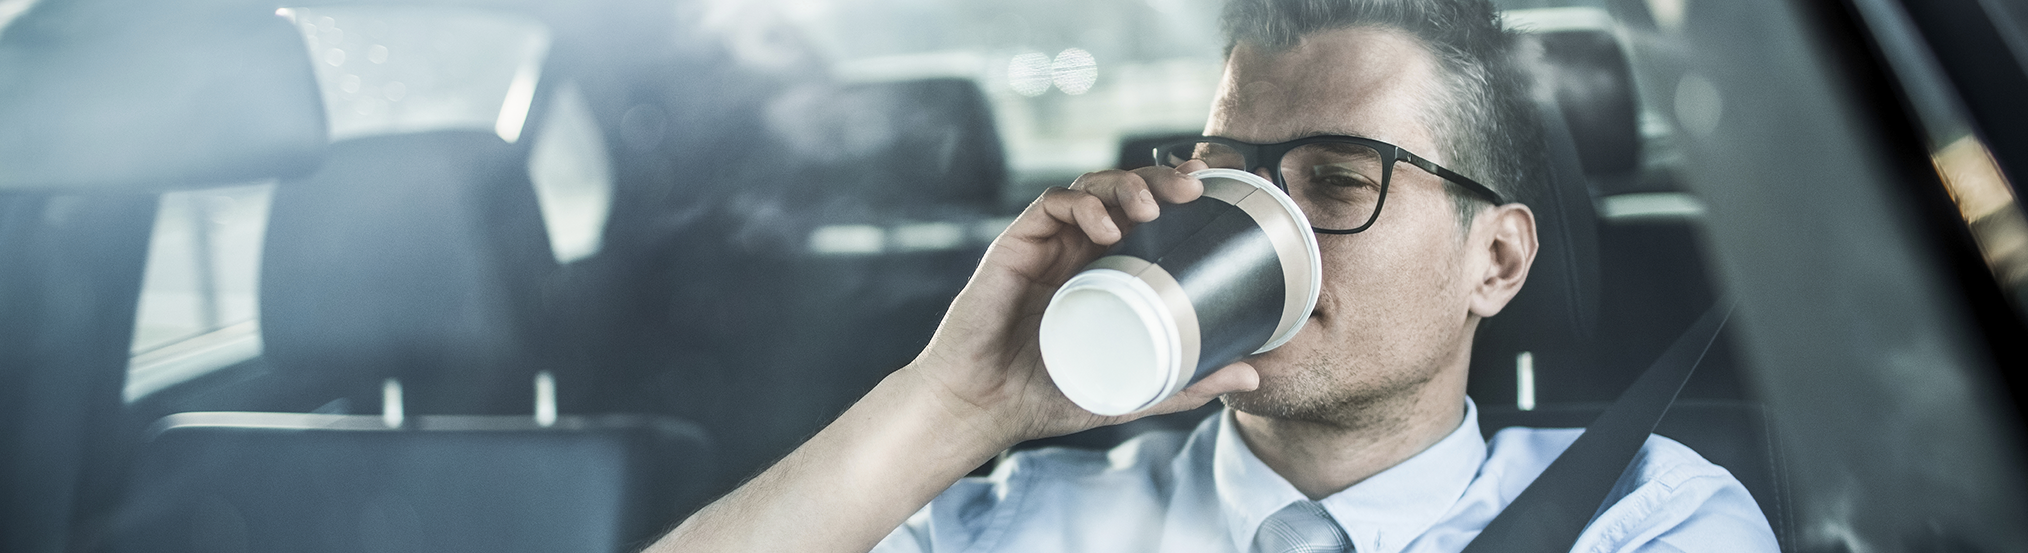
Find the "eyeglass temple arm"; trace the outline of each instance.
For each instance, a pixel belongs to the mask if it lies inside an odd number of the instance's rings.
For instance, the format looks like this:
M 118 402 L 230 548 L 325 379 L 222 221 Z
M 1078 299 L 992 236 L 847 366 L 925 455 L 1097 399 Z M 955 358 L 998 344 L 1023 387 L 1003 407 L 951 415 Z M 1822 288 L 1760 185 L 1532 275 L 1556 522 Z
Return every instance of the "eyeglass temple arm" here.
M 1491 188 L 1462 175 L 1442 167 L 1428 160 L 1396 147 L 1396 151 L 1400 159 L 1408 162 L 1430 173 L 1460 185 L 1486 198 L 1496 205 L 1508 204 L 1512 201 Z

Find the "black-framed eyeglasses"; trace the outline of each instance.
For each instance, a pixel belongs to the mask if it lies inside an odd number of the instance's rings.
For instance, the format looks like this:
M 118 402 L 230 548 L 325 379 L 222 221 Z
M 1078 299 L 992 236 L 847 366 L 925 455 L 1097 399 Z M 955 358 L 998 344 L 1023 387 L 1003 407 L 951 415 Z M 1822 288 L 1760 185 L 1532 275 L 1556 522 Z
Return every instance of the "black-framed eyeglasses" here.
M 1395 162 L 1403 161 L 1460 186 L 1498 206 L 1510 202 L 1504 196 L 1486 186 L 1386 142 L 1359 137 L 1322 134 L 1274 144 L 1257 144 L 1213 136 L 1168 143 L 1154 149 L 1155 164 L 1171 168 L 1193 159 L 1202 160 L 1213 168 L 1228 168 L 1252 171 L 1271 168 L 1275 184 L 1289 195 L 1310 220 L 1316 233 L 1353 234 L 1367 229 L 1376 221 L 1385 199 Z

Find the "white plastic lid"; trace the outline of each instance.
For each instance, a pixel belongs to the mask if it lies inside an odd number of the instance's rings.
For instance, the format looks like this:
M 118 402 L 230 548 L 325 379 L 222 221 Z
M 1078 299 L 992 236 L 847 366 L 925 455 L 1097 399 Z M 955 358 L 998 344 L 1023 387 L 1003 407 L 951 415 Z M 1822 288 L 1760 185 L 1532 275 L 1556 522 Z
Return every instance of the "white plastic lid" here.
M 1076 275 L 1054 294 L 1041 322 L 1039 340 L 1044 363 L 1055 385 L 1078 406 L 1102 416 L 1122 415 L 1146 408 L 1161 400 L 1182 371 L 1180 333 L 1167 307 L 1150 285 L 1120 270 L 1092 269 Z

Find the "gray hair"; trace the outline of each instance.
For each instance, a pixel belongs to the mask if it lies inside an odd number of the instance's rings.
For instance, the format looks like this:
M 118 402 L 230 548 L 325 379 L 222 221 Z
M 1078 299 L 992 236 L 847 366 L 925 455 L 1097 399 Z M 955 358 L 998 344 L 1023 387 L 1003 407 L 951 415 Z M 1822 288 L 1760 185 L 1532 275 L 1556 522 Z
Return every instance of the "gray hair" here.
M 1529 82 L 1515 56 L 1517 34 L 1503 29 L 1498 12 L 1487 0 L 1229 0 L 1223 14 L 1223 28 L 1228 39 L 1227 56 L 1241 41 L 1273 52 L 1294 48 L 1307 34 L 1352 27 L 1375 27 L 1402 31 L 1415 38 L 1433 53 L 1444 92 L 1438 99 L 1437 113 L 1425 115 L 1425 123 L 1434 131 L 1445 165 L 1517 201 L 1532 202 L 1546 184 L 1547 173 L 1538 115 L 1529 95 Z M 1457 210 L 1459 224 L 1466 229 L 1485 202 L 1452 183 L 1447 187 Z

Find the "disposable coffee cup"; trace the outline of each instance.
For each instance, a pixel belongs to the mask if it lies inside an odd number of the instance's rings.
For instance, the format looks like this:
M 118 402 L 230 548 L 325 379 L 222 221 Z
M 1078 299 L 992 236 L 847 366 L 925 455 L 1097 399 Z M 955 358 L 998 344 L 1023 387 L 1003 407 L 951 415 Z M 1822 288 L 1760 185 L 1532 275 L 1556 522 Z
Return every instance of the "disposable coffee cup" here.
M 1039 338 L 1044 364 L 1056 386 L 1075 404 L 1098 415 L 1120 415 L 1149 408 L 1236 360 L 1279 347 L 1300 331 L 1314 308 L 1320 291 L 1321 256 L 1309 222 L 1287 194 L 1256 174 L 1230 169 L 1208 169 L 1191 174 L 1204 183 L 1204 196 L 1186 204 L 1164 206 L 1158 219 L 1137 226 L 1104 254 L 1066 282 L 1053 296 L 1041 321 Z

